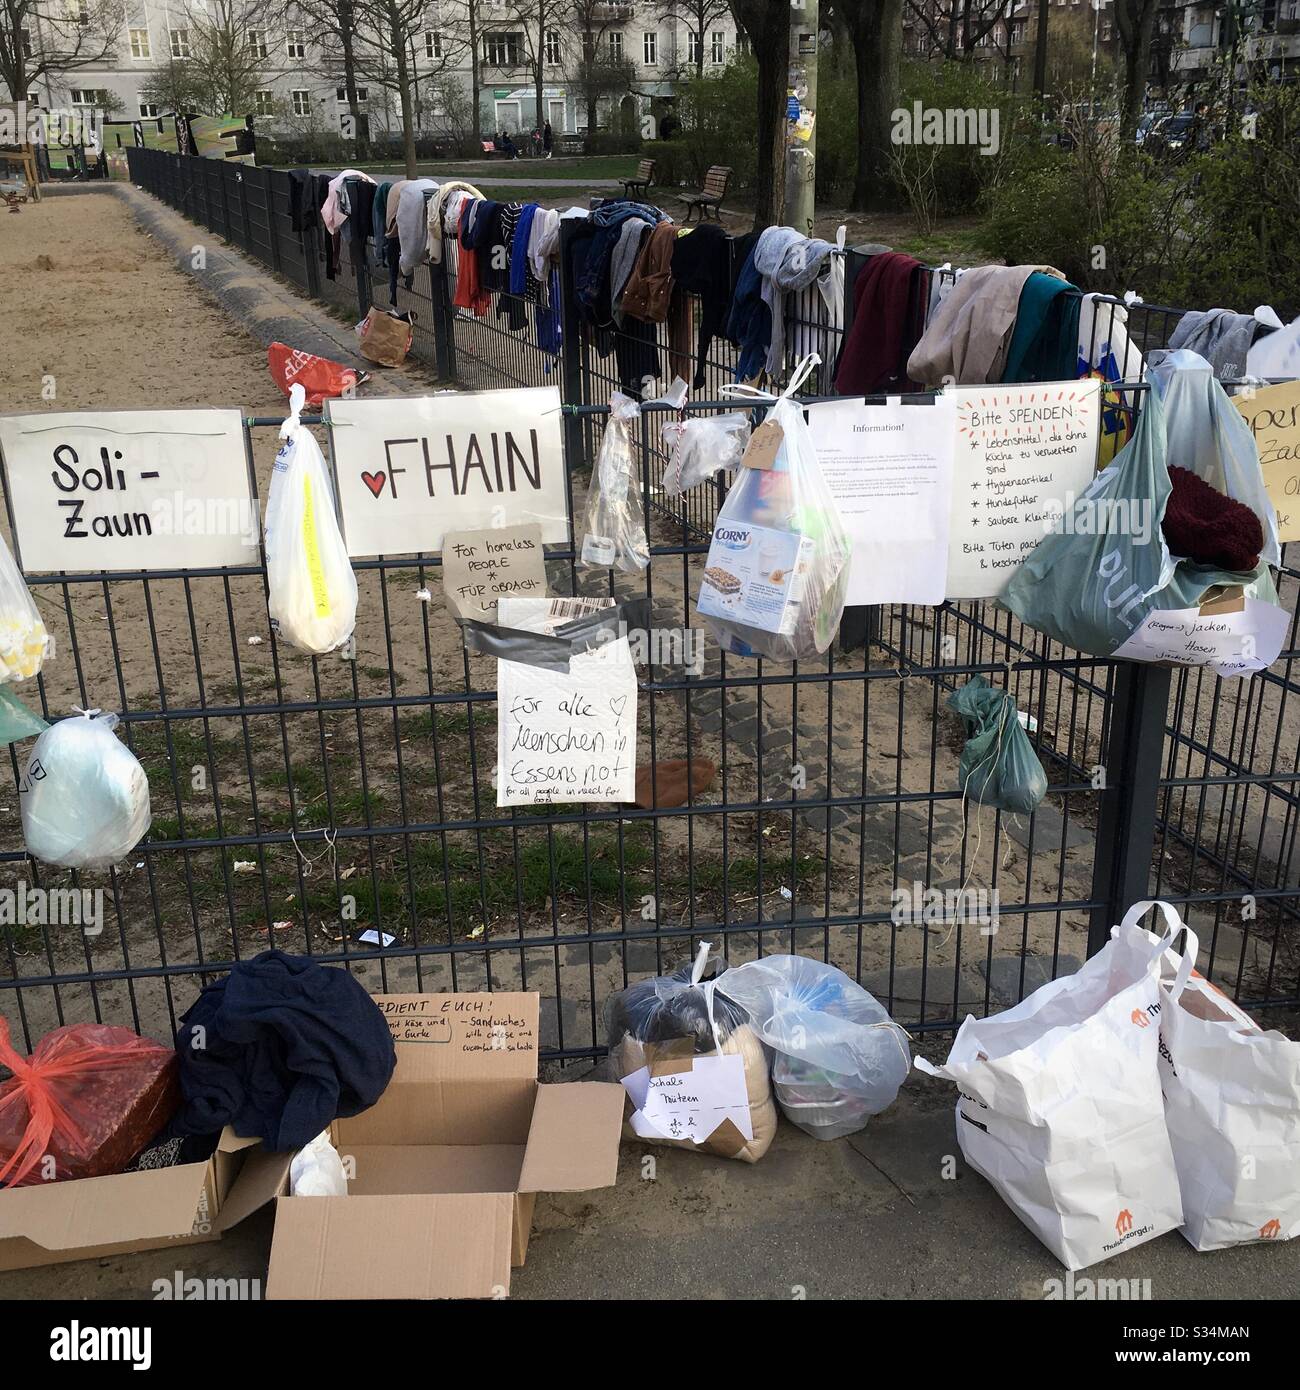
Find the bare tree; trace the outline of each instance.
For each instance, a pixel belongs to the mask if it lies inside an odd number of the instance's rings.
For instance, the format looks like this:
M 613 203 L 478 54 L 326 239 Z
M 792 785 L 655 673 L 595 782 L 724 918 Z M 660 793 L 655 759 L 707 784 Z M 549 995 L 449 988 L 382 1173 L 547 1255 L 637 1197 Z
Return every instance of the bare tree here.
M 356 135 L 357 159 L 363 159 L 367 153 L 370 135 L 368 114 L 361 109 L 357 89 L 357 43 L 358 11 L 357 0 L 294 0 L 293 11 L 310 30 L 322 48 L 326 69 L 340 77 Z
M 400 112 L 406 177 L 416 177 L 416 108 L 419 101 L 419 83 L 436 79 L 456 63 L 462 47 L 449 36 L 439 55 L 429 56 L 423 37 L 427 28 L 424 0 L 355 0 L 358 23 L 355 30 L 354 57 L 357 75 L 394 95 Z
M 902 45 L 903 0 L 835 0 L 835 7 L 847 25 L 855 56 L 857 95 L 857 160 L 852 209 L 862 211 L 877 206 L 892 167 L 892 114 L 899 101 L 899 73 Z
M 729 0 L 655 0 L 655 12 L 660 19 L 680 21 L 695 36 L 694 57 L 693 64 L 696 78 L 703 78 L 705 67 L 705 36 L 710 25 L 717 23 L 730 14 Z
M 75 4 L 51 5 L 45 0 L 0 0 L 0 82 L 14 101 L 26 100 L 41 81 L 61 83 L 67 75 L 80 69 L 98 66 L 115 57 L 115 45 L 126 19 L 122 0 L 82 0 Z
M 545 120 L 544 85 L 548 54 L 552 48 L 547 42 L 548 31 L 555 29 L 566 15 L 568 0 L 506 0 L 503 22 L 523 37 L 523 61 L 528 68 L 535 87 L 535 126 L 540 130 Z
M 786 103 L 789 57 L 790 5 L 783 3 L 773 4 L 768 0 L 730 0 L 736 24 L 747 36 L 758 65 L 757 134 L 758 152 L 754 230 L 781 224 L 784 214 Z M 903 0 L 889 0 L 900 6 Z
M 579 89 L 586 108 L 588 139 L 598 130 L 597 106 L 600 99 L 618 90 L 629 90 L 635 77 L 635 68 L 624 59 L 611 56 L 608 33 L 620 24 L 618 8 L 602 0 L 566 0 L 565 13 L 570 29 L 578 35 L 580 45 L 570 65 L 572 79 Z
M 169 52 L 165 63 L 141 83 L 141 98 L 178 114 L 247 116 L 253 109 L 265 68 L 265 60 L 250 39 L 250 32 L 268 25 L 271 10 L 265 0 L 208 0 L 206 7 L 195 3 L 172 14 L 178 20 L 173 31 L 185 34 L 185 55 Z

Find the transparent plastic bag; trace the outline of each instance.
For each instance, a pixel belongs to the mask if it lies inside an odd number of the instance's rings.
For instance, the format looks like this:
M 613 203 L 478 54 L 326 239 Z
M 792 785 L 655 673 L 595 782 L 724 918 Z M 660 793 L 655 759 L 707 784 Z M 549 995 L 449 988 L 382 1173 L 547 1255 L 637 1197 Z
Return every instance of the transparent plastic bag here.
M 267 504 L 264 535 L 269 592 L 268 605 L 273 632 L 282 640 L 311 655 L 321 655 L 342 646 L 354 632 L 358 596 L 356 581 L 335 514 L 333 492 L 323 457 L 315 439 L 299 419 L 306 393 L 297 383 L 291 389 L 290 415 L 280 430 L 283 443 L 275 462 Z
M 794 955 L 774 955 L 731 968 L 719 988 L 721 995 L 747 1012 L 753 1029 L 773 1054 L 772 1078 L 777 1101 L 787 1118 L 814 1137 L 827 1140 L 855 1132 L 894 1101 L 911 1064 L 906 1031 L 892 1021 L 884 1007 L 840 969 L 816 960 Z
M 20 786 L 20 811 L 28 853 L 46 863 L 74 869 L 103 869 L 125 857 L 147 833 L 152 819 L 147 775 L 132 751 L 113 733 L 119 716 L 92 709 L 58 721 L 43 732 L 34 743 Z
M 724 650 L 740 655 L 758 655 L 785 661 L 816 658 L 830 646 L 841 619 L 847 588 L 851 545 L 835 501 L 824 478 L 802 409 L 792 394 L 819 360 L 813 353 L 801 361 L 780 398 L 744 385 L 722 388 L 730 394 L 773 404 L 766 420 L 753 431 L 742 465 L 717 516 L 696 606 Z
M 49 636 L 33 598 L 4 540 L 0 537 L 0 684 L 23 681 L 38 674 L 51 645 Z
M 292 1196 L 328 1196 L 339 1197 L 348 1195 L 347 1178 L 341 1157 L 331 1141 L 329 1131 L 324 1131 L 292 1157 L 290 1168 L 290 1192 Z
M 613 998 L 606 1009 L 606 1030 L 614 1071 L 632 1098 L 633 1111 L 624 1134 L 650 1142 L 692 1148 L 753 1163 L 763 1156 L 776 1132 L 776 1110 L 772 1099 L 767 1056 L 744 1011 L 720 992 L 717 985 L 725 970 L 705 980 L 710 943 L 703 943 L 694 963 L 667 975 L 632 984 Z M 716 1058 L 735 1056 L 741 1058 L 744 1083 L 743 1108 L 749 1137 L 729 1121 L 701 1138 L 675 1138 L 645 1120 L 637 1094 L 647 1085 L 646 1076 L 661 1066 L 683 1077 L 701 1062 L 707 1067 Z
M 706 480 L 719 470 L 739 468 L 751 432 L 749 419 L 743 412 L 731 412 L 708 417 L 698 416 L 670 422 L 663 427 L 661 435 L 670 459 L 662 478 L 665 495 L 676 496 Z
M 650 555 L 631 440 L 631 423 L 640 415 L 640 403 L 621 393 L 614 392 L 589 490 L 585 518 L 585 530 L 581 550 L 581 563 L 591 567 L 612 567 L 633 575 L 642 573 L 649 564 Z

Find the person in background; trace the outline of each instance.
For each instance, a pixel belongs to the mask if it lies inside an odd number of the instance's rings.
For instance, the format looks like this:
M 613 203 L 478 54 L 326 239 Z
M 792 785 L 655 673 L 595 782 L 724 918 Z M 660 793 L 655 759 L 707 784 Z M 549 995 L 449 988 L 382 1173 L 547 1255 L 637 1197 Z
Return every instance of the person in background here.
M 500 147 L 507 157 L 513 160 L 518 158 L 518 151 L 508 131 L 503 131 L 500 142 Z
M 551 125 L 548 119 L 544 124 L 542 132 L 542 141 L 545 158 L 551 159 L 553 151 L 553 133 Z

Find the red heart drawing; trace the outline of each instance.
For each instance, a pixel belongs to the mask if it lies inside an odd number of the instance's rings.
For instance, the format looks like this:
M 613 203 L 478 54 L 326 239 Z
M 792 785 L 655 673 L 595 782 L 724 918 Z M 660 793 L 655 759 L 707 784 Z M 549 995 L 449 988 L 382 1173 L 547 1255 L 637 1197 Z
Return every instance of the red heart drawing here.
M 386 473 L 382 471 L 375 473 L 363 471 L 361 475 L 362 480 L 376 499 L 380 496 L 386 481 Z

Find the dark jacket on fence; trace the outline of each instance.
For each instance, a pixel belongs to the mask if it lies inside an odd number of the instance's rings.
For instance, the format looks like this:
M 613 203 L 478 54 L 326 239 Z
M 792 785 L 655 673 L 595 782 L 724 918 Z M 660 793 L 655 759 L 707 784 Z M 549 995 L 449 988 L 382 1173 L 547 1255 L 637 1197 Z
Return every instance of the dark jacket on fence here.
M 903 253 L 888 252 L 873 256 L 858 274 L 854 287 L 852 321 L 842 345 L 834 379 L 835 393 L 843 395 L 914 392 L 923 388 L 907 377 L 906 364 L 924 328 L 923 268 L 918 260 Z

